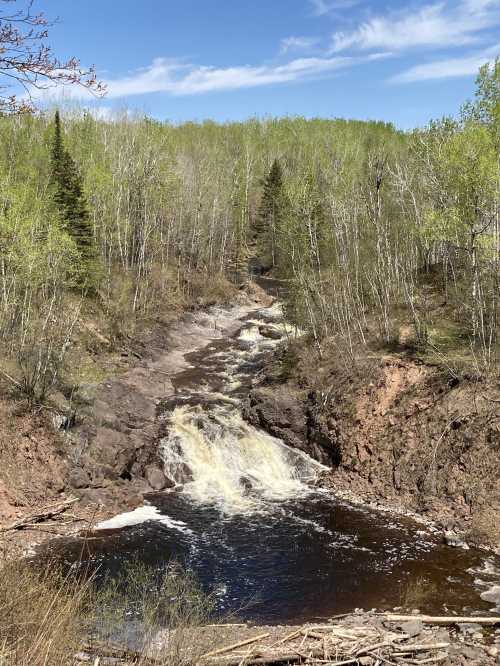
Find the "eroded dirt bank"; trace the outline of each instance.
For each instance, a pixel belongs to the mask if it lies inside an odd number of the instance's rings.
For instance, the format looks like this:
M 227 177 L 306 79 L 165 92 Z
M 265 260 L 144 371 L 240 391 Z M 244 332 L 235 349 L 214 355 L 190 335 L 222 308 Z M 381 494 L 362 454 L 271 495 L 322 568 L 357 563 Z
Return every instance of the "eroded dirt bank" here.
M 241 292 L 232 306 L 218 306 L 185 314 L 168 327 L 159 324 L 138 339 L 120 372 L 99 383 L 79 387 L 77 421 L 64 431 L 65 417 L 55 406 L 30 412 L 22 404 L 8 399 L 0 400 L 0 548 L 6 556 L 20 555 L 31 547 L 55 536 L 74 534 L 107 517 L 141 504 L 145 494 L 164 489 L 168 483 L 162 471 L 157 446 L 164 427 L 156 409 L 160 402 L 176 393 L 171 377 L 189 367 L 184 355 L 208 346 L 213 340 L 232 335 L 241 325 L 240 318 L 273 300 L 252 284 L 246 292 Z M 59 508 L 72 498 L 79 500 L 59 514 Z
M 282 348 L 272 356 L 262 374 L 263 380 L 249 395 L 245 418 L 293 446 L 302 449 L 331 468 L 324 476 L 323 483 L 350 499 L 361 499 L 379 506 L 407 510 L 434 521 L 447 532 L 451 543 L 455 538 L 453 531 L 461 534 L 470 542 L 496 548 L 500 545 L 500 527 L 498 519 L 500 504 L 500 386 L 492 382 L 480 382 L 467 378 L 452 377 L 445 371 L 404 355 L 374 356 L 353 364 L 343 360 L 334 349 L 326 350 L 322 359 L 314 358 L 311 349 L 303 343 L 294 345 L 287 351 Z

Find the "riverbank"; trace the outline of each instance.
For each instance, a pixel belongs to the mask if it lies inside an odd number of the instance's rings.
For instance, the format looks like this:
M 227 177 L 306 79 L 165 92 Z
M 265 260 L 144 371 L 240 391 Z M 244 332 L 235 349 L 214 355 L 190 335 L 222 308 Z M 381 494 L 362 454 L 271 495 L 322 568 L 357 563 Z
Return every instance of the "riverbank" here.
M 422 615 L 417 609 L 407 615 L 380 613 L 374 610 L 367 612 L 360 609 L 354 613 L 302 625 L 273 625 L 255 626 L 237 623 L 223 624 L 191 629 L 187 641 L 186 630 L 182 630 L 182 645 L 177 656 L 181 663 L 197 663 L 221 666 L 230 666 L 266 664 L 322 664 L 362 666 L 376 666 L 382 664 L 442 664 L 446 666 L 492 666 L 499 663 L 500 645 L 500 630 L 490 617 L 474 622 L 469 618 L 433 617 Z M 160 631 L 154 638 L 149 649 L 144 653 L 129 651 L 123 648 L 98 644 L 92 649 L 78 654 L 82 662 L 99 657 L 102 663 L 124 664 L 139 663 L 160 665 L 170 663 L 168 656 L 169 644 L 177 645 L 174 631 Z
M 165 430 L 158 409 L 158 403 L 176 394 L 171 377 L 190 366 L 184 355 L 200 350 L 215 340 L 232 334 L 241 326 L 239 318 L 273 300 L 255 285 L 250 285 L 246 290 L 233 293 L 230 305 L 221 298 L 221 305 L 199 306 L 153 323 L 127 342 L 127 350 L 119 349 L 113 353 L 103 349 L 93 354 L 92 362 L 101 375 L 107 373 L 104 380 L 79 384 L 70 405 L 63 395 L 57 393 L 45 406 L 29 411 L 23 401 L 10 398 L 0 399 L 0 547 L 3 557 L 16 557 L 28 552 L 35 546 L 55 537 L 75 535 L 118 513 L 132 509 L 142 504 L 146 493 L 162 491 L 167 485 L 158 452 L 158 443 Z
M 470 626 L 451 633 L 445 653 L 439 648 L 407 653 L 396 644 L 387 651 L 372 648 L 394 631 L 400 640 L 404 629 L 388 626 L 385 613 L 350 613 L 356 605 L 391 610 L 398 603 L 406 612 L 419 607 L 433 613 L 490 615 L 497 577 L 480 553 L 457 551 L 434 542 L 414 526 L 336 502 L 334 493 L 317 491 L 311 484 L 316 463 L 242 421 L 240 407 L 250 388 L 267 367 L 266 359 L 282 337 L 291 337 L 277 307 L 261 309 L 269 300 L 256 290 L 240 296 L 237 304 L 186 314 L 168 328 L 150 332 L 132 368 L 95 386 L 87 417 L 60 436 L 66 447 L 66 478 L 73 483 L 57 495 L 57 503 L 37 522 L 24 518 L 23 529 L 10 532 L 20 538 L 18 546 L 26 551 L 25 537 L 34 534 L 42 540 L 60 533 L 76 533 L 89 523 L 101 522 L 100 530 L 82 538 L 51 543 L 52 556 L 58 548 L 64 562 L 96 563 L 100 575 L 120 576 L 137 557 L 157 572 L 170 558 L 186 564 L 196 575 L 204 589 L 213 591 L 218 610 L 232 612 L 253 601 L 254 607 L 239 614 L 261 625 L 239 627 L 209 648 L 213 651 L 223 649 L 264 631 L 268 624 L 275 643 L 301 628 L 321 631 L 318 624 L 294 626 L 303 620 L 324 623 L 335 613 L 350 612 L 334 624 L 353 639 L 336 645 L 334 630 L 327 633 L 327 650 L 336 647 L 335 660 L 352 657 L 352 663 L 376 664 L 377 657 L 393 660 L 409 656 L 409 662 L 425 658 L 468 664 L 493 663 L 496 635 Z M 446 642 L 417 622 L 408 638 L 428 644 Z M 336 453 L 315 435 L 301 445 L 315 445 L 325 457 Z M 295 635 L 294 652 L 320 640 L 312 636 Z M 285 433 L 290 412 L 283 408 L 279 425 Z M 250 642 L 237 660 L 255 655 Z M 258 647 L 265 656 L 271 647 L 264 642 Z M 361 652 L 366 638 L 373 654 Z M 161 492 L 176 482 L 175 492 Z M 103 653 L 103 663 L 117 656 Z M 110 521 L 104 520 L 116 513 L 122 514 Z
M 334 346 L 325 346 L 321 359 L 306 341 L 281 348 L 268 358 L 259 385 L 249 394 L 245 414 L 249 422 L 282 439 L 290 446 L 301 449 L 330 468 L 323 476 L 320 483 L 348 501 L 410 516 L 440 530 L 451 545 L 461 545 L 465 542 L 499 551 L 500 529 L 497 518 L 500 507 L 500 418 L 498 410 L 500 395 L 498 383 L 467 376 L 451 376 L 444 368 L 423 362 L 407 353 L 367 353 L 355 363 L 346 363 Z

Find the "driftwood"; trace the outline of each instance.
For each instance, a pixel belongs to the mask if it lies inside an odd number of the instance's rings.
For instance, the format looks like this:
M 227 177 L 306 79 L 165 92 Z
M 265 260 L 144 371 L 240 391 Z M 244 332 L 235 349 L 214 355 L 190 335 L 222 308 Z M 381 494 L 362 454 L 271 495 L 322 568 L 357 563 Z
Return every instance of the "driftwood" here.
M 500 616 L 483 617 L 467 616 L 438 616 L 416 615 L 401 615 L 387 614 L 386 617 L 387 621 L 394 622 L 404 622 L 412 620 L 419 620 L 425 624 L 447 626 L 457 624 L 463 624 L 470 623 L 482 625 L 494 626 L 500 624 Z
M 308 658 L 313 657 L 323 657 L 323 648 L 317 648 L 313 650 L 308 649 L 307 654 L 303 655 L 296 651 L 283 653 L 284 652 L 279 652 L 272 654 L 262 654 L 262 656 L 248 656 L 245 660 L 244 664 L 271 664 L 281 662 L 293 662 L 304 661 Z M 237 657 L 231 657 L 216 661 L 225 666 L 238 666 L 242 660 L 242 656 L 238 655 Z M 350 663 L 355 663 L 355 659 Z
M 412 666 L 437 664 L 448 659 L 449 642 L 433 639 L 431 631 L 424 632 L 418 643 L 406 633 L 364 623 L 359 626 L 338 624 L 293 626 L 290 632 L 266 641 L 272 635 L 267 632 L 210 651 L 197 658 L 197 666 L 264 666 L 276 664 L 345 666 L 369 664 Z M 113 645 L 95 643 L 85 648 L 84 659 L 92 662 L 97 657 L 101 657 L 101 666 L 126 666 L 137 663 L 153 666 L 163 663 L 168 656 L 168 642 L 165 646 L 167 653 L 162 655 L 161 646 L 158 652 L 147 650 L 145 655 Z M 444 616 L 440 617 L 407 615 L 383 614 L 377 616 L 388 621 L 401 622 L 417 618 L 425 623 L 441 625 L 469 622 L 492 625 L 499 623 L 499 618 Z M 189 645 L 183 649 L 189 656 Z
M 94 642 L 85 646 L 83 652 L 76 655 L 77 661 L 93 661 L 95 659 L 101 659 L 103 663 L 114 663 L 122 665 L 139 662 L 145 666 L 155 666 L 163 662 L 153 656 L 145 656 L 138 651 L 111 643 L 99 642 Z
M 236 649 L 256 642 L 265 638 L 269 637 L 269 632 L 267 632 L 251 638 L 210 652 L 203 655 L 201 658 L 207 658 L 222 654 Z
M 402 653 L 406 654 L 415 652 L 419 652 L 433 650 L 442 650 L 448 648 L 450 644 L 446 642 L 440 642 L 442 643 L 416 644 L 405 645 L 404 648 L 394 650 L 395 655 Z
M 43 522 L 65 512 L 65 510 L 78 501 L 78 498 L 73 498 L 46 508 L 42 511 L 24 517 L 4 527 L 0 527 L 0 532 L 4 532 L 16 530 L 31 529 L 35 525 Z
M 329 664 L 331 666 L 340 666 L 354 664 L 362 664 L 364 660 L 372 657 L 382 663 L 394 664 L 391 658 L 402 659 L 403 655 L 411 657 L 417 653 L 421 653 L 423 658 L 435 658 L 436 650 L 448 648 L 449 643 L 424 643 L 402 644 L 409 639 L 408 634 L 396 633 L 377 628 L 364 626 L 351 628 L 334 625 L 303 626 L 286 635 L 280 640 L 269 645 L 255 645 L 254 650 L 243 654 L 238 649 L 251 643 L 258 643 L 259 636 L 207 654 L 205 663 L 223 666 L 255 666 L 285 663 Z M 295 640 L 295 645 L 287 646 L 283 645 Z M 223 651 L 234 653 L 222 656 Z M 406 660 L 402 663 L 411 663 Z

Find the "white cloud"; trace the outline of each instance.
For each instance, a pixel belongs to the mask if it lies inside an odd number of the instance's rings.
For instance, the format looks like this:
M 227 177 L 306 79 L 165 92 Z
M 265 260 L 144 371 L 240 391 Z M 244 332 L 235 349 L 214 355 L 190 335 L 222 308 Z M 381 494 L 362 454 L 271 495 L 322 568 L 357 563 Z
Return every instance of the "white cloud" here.
M 318 16 L 322 16 L 335 11 L 341 10 L 348 9 L 360 4 L 361 0 L 309 0 L 313 6 L 314 13 Z
M 319 42 L 319 38 L 315 37 L 294 36 L 290 36 L 281 40 L 280 45 L 280 53 L 285 54 L 291 51 L 306 51 L 311 49 Z
M 148 66 L 121 78 L 104 80 L 107 90 L 106 100 L 120 99 L 154 93 L 164 93 L 174 96 L 184 96 L 282 84 L 317 79 L 330 75 L 336 71 L 390 56 L 390 53 L 373 53 L 362 56 L 341 56 L 305 57 L 293 59 L 283 64 L 249 65 L 222 67 L 189 64 L 176 59 L 157 58 Z M 97 98 L 84 88 L 75 86 L 55 86 L 41 91 L 33 91 L 33 98 L 40 103 L 72 106 L 75 102 L 82 101 L 86 103 Z M 105 115 L 114 113 L 103 109 L 96 112 Z
M 396 83 L 409 83 L 419 81 L 424 81 L 469 76 L 477 74 L 480 67 L 493 59 L 496 55 L 500 54 L 500 43 L 496 46 L 464 57 L 445 59 L 423 64 L 417 65 L 393 77 L 389 82 Z
M 362 24 L 351 32 L 338 32 L 333 35 L 332 52 L 339 52 L 348 49 L 369 50 L 374 48 L 399 50 L 421 46 L 448 47 L 469 44 L 479 41 L 481 32 L 500 24 L 500 0 L 462 0 L 453 4 L 445 1 L 428 4 L 416 10 L 393 12 L 383 16 L 377 16 Z
M 219 68 L 211 66 L 201 66 L 183 63 L 162 58 L 155 59 L 150 66 L 124 78 L 106 81 L 109 99 L 152 93 L 164 92 L 176 96 L 201 94 L 217 91 L 224 91 L 298 81 L 314 78 L 372 58 L 338 57 L 299 58 L 282 65 L 238 66 Z

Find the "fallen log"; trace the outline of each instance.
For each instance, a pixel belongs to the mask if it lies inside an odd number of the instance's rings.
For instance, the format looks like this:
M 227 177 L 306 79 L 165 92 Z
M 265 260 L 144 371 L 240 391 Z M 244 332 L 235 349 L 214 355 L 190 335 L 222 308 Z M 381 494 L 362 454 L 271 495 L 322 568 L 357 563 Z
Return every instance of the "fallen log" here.
M 297 662 L 316 657 L 321 659 L 323 656 L 323 648 L 318 649 L 308 650 L 307 655 L 303 655 L 296 652 L 265 654 L 259 657 L 250 657 L 245 660 L 247 666 L 272 664 L 284 662 Z M 227 658 L 213 663 L 219 663 L 225 666 L 239 666 L 242 659 L 241 654 L 240 656 Z M 359 661 L 355 658 L 344 661 L 330 662 L 330 666 L 339 666 L 345 664 L 355 664 Z
M 455 624 L 464 624 L 469 623 L 493 626 L 500 624 L 500 617 L 498 616 L 485 617 L 465 616 L 438 616 L 416 615 L 402 615 L 388 614 L 385 616 L 388 622 L 404 622 L 417 619 L 421 621 L 425 624 L 447 626 Z
M 439 643 L 419 644 L 406 644 L 395 648 L 393 652 L 394 655 L 398 655 L 404 653 L 419 652 L 436 650 L 440 650 L 448 648 L 450 644 L 446 642 Z
M 159 659 L 151 655 L 147 656 L 136 650 L 111 643 L 107 643 L 99 641 L 96 641 L 83 647 L 83 652 L 78 653 L 83 656 L 88 656 L 91 660 L 98 658 L 102 660 L 114 660 L 117 664 L 121 663 L 125 665 L 131 663 L 137 663 L 139 662 L 145 666 L 155 666 L 163 662 Z M 81 658 L 78 660 L 82 661 L 85 660 Z
M 439 663 L 448 659 L 448 655 L 446 654 L 442 654 L 444 655 L 439 655 L 435 657 L 432 657 L 428 659 L 420 660 L 409 660 L 407 663 L 418 666 L 422 664 L 432 664 Z
M 268 632 L 249 639 L 209 652 L 201 656 L 202 659 L 207 658 L 213 657 L 236 649 L 256 642 L 270 636 L 270 632 Z M 239 658 L 241 661 L 241 656 Z
M 271 647 L 282 644 L 299 636 L 301 632 L 301 628 L 293 631 L 272 645 Z
M 312 631 L 311 629 L 301 629 L 300 633 L 307 638 L 309 637 L 318 639 L 319 641 L 323 641 L 325 638 L 325 634 L 320 634 L 316 631 Z
M 76 502 L 79 501 L 78 498 L 72 498 L 56 505 L 51 506 L 40 512 L 26 516 L 4 527 L 0 527 L 0 532 L 4 532 L 28 528 L 32 528 L 34 524 L 38 524 L 47 520 L 66 511 L 66 509 Z

